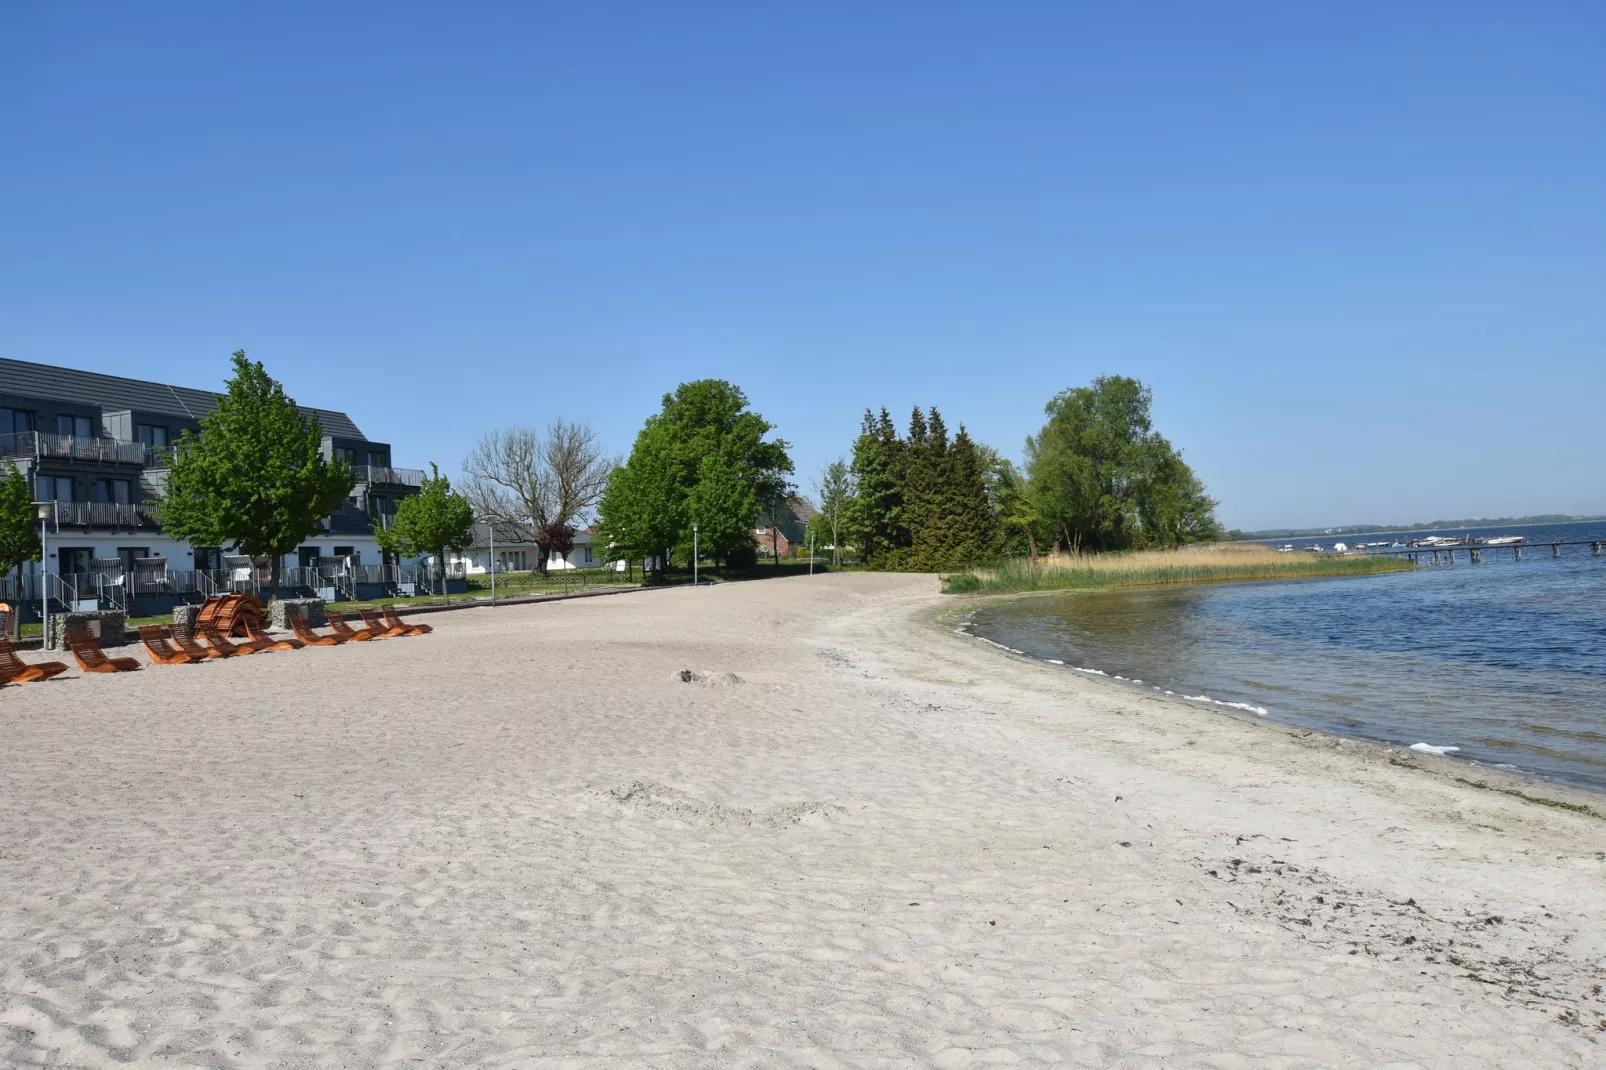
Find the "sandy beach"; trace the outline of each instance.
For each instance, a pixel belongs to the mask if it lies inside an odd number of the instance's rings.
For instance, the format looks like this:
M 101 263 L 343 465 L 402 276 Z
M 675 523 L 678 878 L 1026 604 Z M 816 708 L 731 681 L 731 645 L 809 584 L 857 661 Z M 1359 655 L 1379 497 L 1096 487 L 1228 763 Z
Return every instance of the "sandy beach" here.
M 1097 1067 L 1606 1067 L 1606 803 L 1601 798 L 1147 696 L 1009 655 L 952 631 L 933 577 L 833 575 L 436 614 L 434 635 L 0 688 L 0 1065 L 83 1067 L 954 1067 L 1040 1064 Z

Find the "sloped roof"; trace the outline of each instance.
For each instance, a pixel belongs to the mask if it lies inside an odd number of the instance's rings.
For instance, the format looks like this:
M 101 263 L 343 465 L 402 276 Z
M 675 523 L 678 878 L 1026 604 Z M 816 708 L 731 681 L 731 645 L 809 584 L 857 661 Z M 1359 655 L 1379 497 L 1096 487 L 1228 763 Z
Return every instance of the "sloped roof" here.
M 218 394 L 214 392 L 43 364 L 0 358 L 0 392 L 30 397 L 90 404 L 105 410 L 135 409 L 197 420 L 215 407 Z M 317 415 L 322 432 L 335 437 L 366 440 L 366 436 L 344 412 L 298 406 L 304 414 Z

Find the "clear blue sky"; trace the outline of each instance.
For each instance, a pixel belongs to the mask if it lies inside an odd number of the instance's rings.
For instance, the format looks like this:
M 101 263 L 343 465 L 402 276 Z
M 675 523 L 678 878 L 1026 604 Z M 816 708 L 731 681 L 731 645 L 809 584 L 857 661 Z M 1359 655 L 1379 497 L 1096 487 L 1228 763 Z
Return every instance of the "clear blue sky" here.
M 560 416 L 588 421 L 622 451 L 664 390 L 689 377 L 732 378 L 793 445 L 801 485 L 849 444 L 865 406 L 930 404 L 1016 457 L 1050 395 L 1103 373 L 1133 374 L 1153 386 L 1157 421 L 1209 484 L 1229 526 L 1258 527 L 1606 508 L 1606 3 L 809 5 L 695 4 L 82 4 L 12 0 L 0 13 L 0 355 L 215 387 L 242 346 L 306 403 L 346 410 L 401 463 L 453 470 L 484 429 Z

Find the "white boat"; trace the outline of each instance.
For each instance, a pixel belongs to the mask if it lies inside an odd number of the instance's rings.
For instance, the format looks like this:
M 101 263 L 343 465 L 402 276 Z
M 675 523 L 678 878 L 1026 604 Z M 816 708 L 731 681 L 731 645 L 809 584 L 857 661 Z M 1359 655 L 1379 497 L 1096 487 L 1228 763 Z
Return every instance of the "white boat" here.
M 1484 544 L 1488 546 L 1506 546 L 1519 544 L 1525 542 L 1525 536 L 1517 535 L 1511 535 L 1509 536 L 1503 536 L 1493 537 L 1486 539 Z
M 1333 546 L 1333 552 L 1338 553 L 1346 553 L 1348 550 L 1348 546 L 1342 542 L 1336 542 Z

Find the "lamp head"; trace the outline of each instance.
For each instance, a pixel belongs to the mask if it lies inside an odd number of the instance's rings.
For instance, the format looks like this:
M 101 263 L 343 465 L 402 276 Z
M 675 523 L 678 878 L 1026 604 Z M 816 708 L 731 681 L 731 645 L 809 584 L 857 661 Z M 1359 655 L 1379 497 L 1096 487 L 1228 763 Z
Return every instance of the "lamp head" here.
M 54 508 L 54 502 L 35 502 L 36 516 L 42 521 L 51 519 Z

